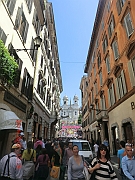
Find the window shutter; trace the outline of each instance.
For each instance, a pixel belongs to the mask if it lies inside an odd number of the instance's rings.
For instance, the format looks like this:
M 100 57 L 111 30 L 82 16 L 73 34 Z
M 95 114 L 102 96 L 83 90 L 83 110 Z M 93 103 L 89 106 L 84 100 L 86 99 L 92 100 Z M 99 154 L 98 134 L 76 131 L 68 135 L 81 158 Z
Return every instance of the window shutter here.
M 128 93 L 127 92 L 127 90 L 125 78 L 124 71 L 122 69 L 121 73 L 123 85 L 124 94 Z
M 21 20 L 22 12 L 22 6 L 21 9 L 19 6 L 18 9 L 16 17 L 15 24 L 15 25 L 18 30 Z
M 31 45 L 30 50 L 31 48 L 30 53 L 32 60 L 33 58 L 34 52 L 33 48 L 34 50 L 34 40 L 32 36 Z
M 135 85 L 135 68 L 134 70 L 132 66 L 131 59 L 128 63 L 128 68 L 130 79 L 130 81 L 133 88 Z M 135 61 L 135 60 L 134 59 L 134 61 Z
M 122 9 L 120 1 L 121 0 L 117 0 L 116 6 L 117 6 L 118 15 L 120 15 Z
M 108 33 L 110 39 L 111 35 L 110 24 L 109 23 L 108 29 Z
M 17 0 L 8 0 L 7 2 L 7 6 L 11 16 L 13 13 L 16 1 Z
M 26 20 L 25 32 L 24 30 L 24 35 L 23 39 L 26 44 L 26 42 L 28 31 L 29 25 L 27 21 Z
M 118 46 L 117 41 L 114 41 L 112 45 L 114 56 L 114 57 L 116 61 L 119 55 L 118 48 Z
M 29 90 L 28 97 L 29 100 L 32 100 L 33 92 L 33 85 L 34 79 L 32 77 L 30 80 Z
M 100 82 L 100 86 L 102 86 L 102 70 L 99 74 Z
M 114 15 L 112 15 L 112 17 L 113 29 L 114 31 L 115 26 L 115 22 Z
M 133 33 L 133 27 L 131 19 L 129 12 L 125 17 L 124 19 L 126 30 L 128 37 Z
M 24 94 L 25 89 L 25 85 L 26 79 L 27 69 L 25 67 L 24 72 L 22 84 L 21 92 Z
M 118 85 L 118 81 L 116 77 L 115 82 L 115 87 L 117 99 L 118 101 L 120 98 L 119 90 Z
M 111 105 L 110 96 L 110 92 L 108 88 L 108 100 L 109 108 Z
M 7 37 L 4 31 L 2 29 L 1 38 L 1 39 L 3 42 L 5 44 Z
M 112 102 L 113 100 L 112 105 L 115 104 L 115 99 L 114 88 L 114 84 L 112 84 Z

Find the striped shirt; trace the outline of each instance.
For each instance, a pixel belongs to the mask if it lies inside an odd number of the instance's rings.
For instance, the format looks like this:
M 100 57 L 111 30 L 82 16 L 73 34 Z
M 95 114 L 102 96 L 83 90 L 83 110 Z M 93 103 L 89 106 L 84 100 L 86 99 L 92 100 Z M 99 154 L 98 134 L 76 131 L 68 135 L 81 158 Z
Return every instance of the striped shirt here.
M 100 180 L 98 179 L 103 180 L 109 180 L 113 179 L 114 180 L 118 180 L 118 179 L 113 169 L 112 165 L 110 161 L 104 162 L 103 162 L 99 160 L 96 159 L 98 158 L 94 158 L 91 163 L 91 167 L 93 168 L 97 163 L 100 163 L 100 168 L 96 170 L 95 175 L 95 180 Z

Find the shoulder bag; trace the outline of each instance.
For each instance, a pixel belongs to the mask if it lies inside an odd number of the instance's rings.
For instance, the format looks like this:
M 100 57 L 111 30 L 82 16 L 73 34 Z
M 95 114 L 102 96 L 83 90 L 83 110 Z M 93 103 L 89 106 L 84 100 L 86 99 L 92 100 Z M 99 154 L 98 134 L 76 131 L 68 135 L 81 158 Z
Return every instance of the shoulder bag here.
M 58 179 L 60 174 L 60 167 L 57 166 L 53 166 L 50 173 L 50 176 L 55 179 Z
M 35 168 L 34 161 L 33 163 L 32 158 L 34 153 L 34 149 L 33 152 L 29 161 L 25 161 L 22 167 L 23 169 L 23 179 L 28 179 L 32 176 L 34 175 Z
M 85 166 L 84 165 L 83 173 L 86 180 L 90 180 L 91 176 L 91 174 L 89 172 L 87 167 Z M 85 162 L 85 160 L 83 156 L 82 157 L 83 162 Z

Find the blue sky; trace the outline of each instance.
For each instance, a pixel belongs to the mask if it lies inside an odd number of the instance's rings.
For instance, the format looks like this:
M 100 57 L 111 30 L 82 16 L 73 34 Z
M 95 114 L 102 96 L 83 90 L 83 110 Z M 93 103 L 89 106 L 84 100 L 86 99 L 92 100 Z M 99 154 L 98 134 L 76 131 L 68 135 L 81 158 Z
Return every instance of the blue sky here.
M 59 57 L 61 70 L 63 87 L 63 91 L 61 95 L 61 100 L 66 94 L 68 97 L 70 102 L 70 98 L 73 104 L 72 100 L 75 94 L 79 97 L 79 105 L 81 105 L 81 93 L 79 88 L 81 80 L 81 78 L 84 74 L 84 69 L 88 52 L 89 45 L 94 23 L 97 8 L 99 0 L 49 0 L 47 1 L 52 2 L 55 21 L 55 25 L 57 38 Z M 62 99 L 61 102 L 62 104 Z

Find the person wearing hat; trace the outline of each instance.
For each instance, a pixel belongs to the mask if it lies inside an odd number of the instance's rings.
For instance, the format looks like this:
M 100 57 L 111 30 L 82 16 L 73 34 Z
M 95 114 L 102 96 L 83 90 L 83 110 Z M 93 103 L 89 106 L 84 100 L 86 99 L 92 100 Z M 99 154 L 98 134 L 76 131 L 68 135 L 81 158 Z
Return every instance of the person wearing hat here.
M 1 180 L 9 179 L 10 180 L 22 180 L 23 178 L 22 162 L 21 161 L 18 157 L 19 153 L 20 155 L 21 148 L 20 144 L 16 144 L 12 145 L 11 149 L 11 153 L 7 155 L 4 156 L 0 161 L 0 172 Z

